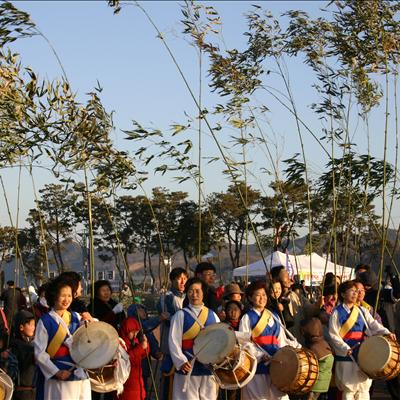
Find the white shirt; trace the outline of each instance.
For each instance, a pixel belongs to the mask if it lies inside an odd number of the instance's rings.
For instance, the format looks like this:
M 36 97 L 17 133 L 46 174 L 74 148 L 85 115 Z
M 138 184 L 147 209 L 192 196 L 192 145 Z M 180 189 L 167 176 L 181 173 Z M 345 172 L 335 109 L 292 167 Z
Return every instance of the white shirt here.
M 271 316 L 269 319 L 267 326 L 272 327 L 274 324 L 279 322 L 280 326 L 279 334 L 277 338 L 279 343 L 279 347 L 289 346 L 297 348 L 300 348 L 301 346 L 296 339 L 293 340 L 288 338 L 286 335 L 285 329 L 278 318 L 275 319 Z M 239 326 L 239 332 L 246 332 L 251 333 L 252 329 L 249 317 L 247 313 L 242 317 Z M 257 359 L 259 362 L 263 356 L 266 355 L 266 351 L 262 349 L 257 345 L 255 343 L 251 343 L 250 349 L 252 353 Z M 259 316 L 263 313 L 253 308 L 252 310 Z
M 336 355 L 341 356 L 347 356 L 347 353 L 351 348 L 342 338 L 339 333 L 342 326 L 339 321 L 339 314 L 336 308 L 332 314 L 329 321 L 329 328 L 330 342 Z M 359 306 L 360 311 L 362 312 L 361 316 L 366 324 L 366 332 L 367 336 L 382 335 L 390 334 L 390 331 L 374 319 L 368 310 L 363 307 Z M 343 303 L 343 307 L 348 314 L 351 314 L 351 310 L 347 305 Z
M 184 321 L 184 315 L 185 311 L 179 309 L 172 318 L 171 323 L 169 334 L 169 342 L 168 340 L 170 354 L 174 365 L 176 370 L 180 370 L 183 364 L 190 361 L 183 351 L 182 346 L 183 327 Z M 189 303 L 188 307 L 193 313 L 197 318 L 204 305 L 198 306 L 194 306 Z M 213 313 L 216 323 L 220 322 L 218 317 L 210 308 L 208 313 Z

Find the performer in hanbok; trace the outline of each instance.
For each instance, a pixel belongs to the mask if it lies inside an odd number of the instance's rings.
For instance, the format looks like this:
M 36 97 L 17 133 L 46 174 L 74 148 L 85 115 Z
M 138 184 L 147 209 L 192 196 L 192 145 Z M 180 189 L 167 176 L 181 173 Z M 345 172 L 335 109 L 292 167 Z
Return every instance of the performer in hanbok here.
M 246 386 L 242 388 L 242 400 L 269 400 L 282 399 L 289 400 L 288 396 L 277 389 L 271 382 L 268 365 L 266 365 L 273 355 L 277 352 L 279 348 L 289 345 L 293 347 L 301 347 L 294 337 L 290 339 L 286 336 L 286 332 L 281 323 L 278 316 L 265 308 L 267 304 L 268 297 L 264 282 L 256 281 L 250 284 L 246 290 L 246 296 L 252 307 L 242 318 L 240 323 L 239 330 L 241 332 L 249 333 L 252 342 L 249 349 L 257 359 L 258 363 L 256 373 L 254 377 Z
M 43 391 L 38 388 L 39 396 L 45 400 L 91 400 L 91 395 L 90 381 L 85 371 L 75 365 L 70 355 L 70 348 L 72 341 L 72 334 L 76 331 L 80 324 L 80 316 L 75 312 L 68 310 L 73 300 L 73 289 L 69 280 L 65 280 L 61 278 L 57 278 L 50 282 L 46 290 L 46 300 L 51 309 L 48 314 L 44 314 L 38 322 L 35 335 L 34 344 L 35 359 L 42 375 Z
M 201 329 L 209 325 L 219 322 L 217 315 L 211 310 L 204 306 L 203 302 L 205 287 L 204 282 L 198 278 L 192 278 L 187 281 L 185 287 L 186 295 L 189 301 L 188 306 L 181 310 L 177 311 L 171 321 L 169 337 L 169 350 L 176 371 L 174 377 L 172 398 L 175 400 L 217 400 L 218 387 L 215 380 L 210 371 L 204 365 L 193 359 L 194 355 L 193 350 L 194 341 Z
M 358 289 L 356 283 L 352 281 L 348 281 L 341 284 L 338 289 L 340 304 L 336 307 L 331 316 L 329 324 L 329 333 L 336 360 L 335 377 L 337 387 L 343 392 L 342 399 L 345 400 L 355 399 L 360 400 L 366 400 L 370 399 L 369 391 L 372 381 L 359 368 L 357 362 L 359 347 L 367 336 L 380 335 L 389 335 L 394 341 L 397 337 L 384 327 L 362 306 L 357 306 Z

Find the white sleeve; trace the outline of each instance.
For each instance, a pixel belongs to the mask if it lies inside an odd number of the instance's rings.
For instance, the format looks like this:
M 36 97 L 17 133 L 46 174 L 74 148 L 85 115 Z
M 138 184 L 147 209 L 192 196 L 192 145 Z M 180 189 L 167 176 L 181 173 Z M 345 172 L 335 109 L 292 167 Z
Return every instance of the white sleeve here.
M 367 330 L 368 336 L 381 335 L 385 335 L 390 334 L 390 331 L 377 321 L 373 317 L 365 308 L 360 308 L 363 316 L 367 326 Z
M 221 322 L 219 318 L 215 312 L 213 312 L 216 323 L 220 323 Z
M 279 319 L 279 317 L 277 317 L 275 321 L 271 318 L 275 323 L 279 323 L 280 326 L 278 338 L 279 346 L 281 348 L 286 346 L 290 346 L 295 348 L 299 348 L 303 347 L 301 345 L 293 335 L 293 338 L 290 338 L 288 332 L 287 334 L 286 329 Z
M 51 360 L 49 355 L 46 351 L 48 344 L 48 334 L 46 329 L 43 324 L 42 320 L 39 320 L 37 326 L 36 325 L 35 337 L 33 342 L 34 346 L 34 352 L 36 361 L 42 372 L 45 378 L 45 379 L 49 379 L 55 375 L 59 370 Z
M 176 370 L 180 370 L 183 364 L 189 361 L 187 357 L 184 354 L 182 348 L 183 323 L 184 319 L 184 311 L 180 310 L 171 318 L 171 324 L 169 334 L 168 342 L 170 354 L 174 365 Z
M 339 333 L 341 328 L 338 317 L 338 312 L 334 311 L 331 316 L 329 320 L 329 335 L 331 340 L 331 344 L 333 347 L 334 353 L 339 356 L 347 356 L 347 352 L 351 349 L 349 345 L 344 342 Z

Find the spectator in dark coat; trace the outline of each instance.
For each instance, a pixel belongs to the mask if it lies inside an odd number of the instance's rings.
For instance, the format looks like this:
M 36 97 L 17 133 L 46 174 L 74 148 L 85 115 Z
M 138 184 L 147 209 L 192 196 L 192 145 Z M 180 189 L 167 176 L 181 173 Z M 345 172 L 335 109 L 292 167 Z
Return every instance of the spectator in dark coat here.
M 14 390 L 13 400 L 34 400 L 36 397 L 36 393 L 33 381 L 35 370 L 34 351 L 33 342 L 35 330 L 35 321 L 34 316 L 30 311 L 22 310 L 15 315 L 14 322 L 14 336 L 11 341 L 10 345 L 11 351 L 16 357 L 18 361 L 18 371 L 19 369 L 18 384 Z
M 94 285 L 94 299 L 93 303 L 90 303 L 88 307 L 93 316 L 101 321 L 108 323 L 118 330 L 122 322 L 125 317 L 122 304 L 115 301 L 111 298 L 112 290 L 110 282 L 106 280 L 97 280 Z

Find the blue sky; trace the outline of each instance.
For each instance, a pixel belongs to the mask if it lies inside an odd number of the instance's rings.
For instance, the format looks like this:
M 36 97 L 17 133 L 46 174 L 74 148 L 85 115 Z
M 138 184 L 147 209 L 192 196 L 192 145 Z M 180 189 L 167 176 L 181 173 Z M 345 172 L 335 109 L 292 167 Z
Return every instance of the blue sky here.
M 136 120 L 147 126 L 151 125 L 165 130 L 173 123 L 183 123 L 187 120 L 184 114 L 195 115 L 196 109 L 176 69 L 152 27 L 141 12 L 133 5 L 125 7 L 115 16 L 105 1 L 81 1 L 77 2 L 59 1 L 19 1 L 14 5 L 29 13 L 38 27 L 48 38 L 60 57 L 72 87 L 81 98 L 99 82 L 103 88 L 102 99 L 108 111 L 114 110 L 116 130 L 112 134 L 118 148 L 135 151 L 133 143 L 125 140 L 121 129 L 130 129 L 130 120 Z M 198 62 L 195 50 L 182 35 L 180 4 L 172 1 L 141 2 L 167 39 L 192 87 L 197 91 Z M 275 133 L 275 138 L 269 125 L 265 125 L 266 133 L 278 145 L 277 156 L 282 161 L 300 150 L 293 117 L 261 94 L 257 100 L 267 104 L 272 112 L 266 116 Z M 31 66 L 42 77 L 53 79 L 61 76 L 61 70 L 47 43 L 40 36 L 16 42 L 13 48 L 20 53 L 23 65 Z M 242 35 L 246 30 L 244 13 L 251 8 L 252 2 L 233 1 L 209 2 L 221 15 L 224 40 L 228 48 L 243 48 L 246 38 Z M 309 109 L 309 104 L 316 100 L 312 89 L 313 77 L 309 69 L 299 60 L 288 63 L 293 92 L 301 114 L 319 132 L 321 127 Z M 308 1 L 268 1 L 260 4 L 277 16 L 288 9 L 301 9 L 315 16 L 320 15 L 319 7 L 325 6 L 328 2 Z M 269 178 L 260 176 L 260 168 L 269 165 L 261 149 L 248 149 L 252 163 L 250 169 L 254 175 L 248 178 L 255 188 L 267 188 Z M 208 193 L 225 189 L 228 183 L 220 172 L 223 168 L 221 164 L 204 167 L 205 191 Z M 313 140 L 305 134 L 306 153 L 312 172 L 318 173 L 327 160 Z M 179 186 L 169 177 L 154 176 L 150 169 L 150 178 L 145 187 L 164 186 L 174 190 L 185 190 L 194 196 L 196 189 L 192 181 Z M 20 225 L 25 218 L 28 209 L 34 206 L 30 178 L 24 172 L 22 181 Z M 2 172 L 10 202 L 15 216 L 18 169 Z M 203 88 L 204 104 L 210 108 L 221 100 L 208 91 L 206 78 Z M 54 179 L 42 170 L 37 170 L 35 176 L 37 189 Z M 218 155 L 214 144 L 205 132 L 204 141 L 204 155 L 212 156 Z M 366 147 L 365 134 L 359 129 L 353 138 L 362 152 Z M 376 134 L 373 139 L 374 155 L 378 156 L 382 154 L 381 134 Z M 371 124 L 374 130 L 383 132 L 383 117 L 377 112 Z M 281 87 L 277 77 L 271 76 L 270 85 Z M 0 224 L 8 224 L 6 215 L 2 212 Z M 0 206 L 5 203 L 0 195 Z M 193 142 L 197 142 L 194 132 Z M 226 138 L 230 134 L 227 129 Z

